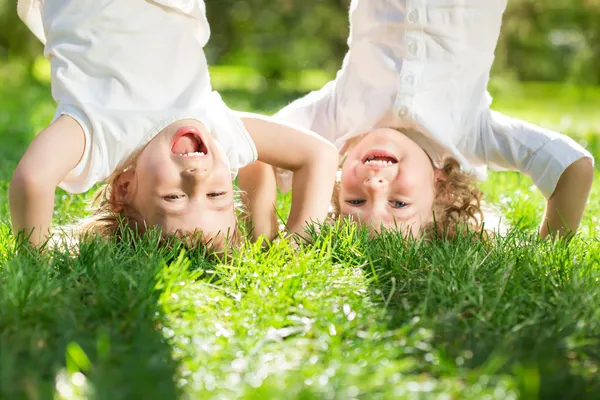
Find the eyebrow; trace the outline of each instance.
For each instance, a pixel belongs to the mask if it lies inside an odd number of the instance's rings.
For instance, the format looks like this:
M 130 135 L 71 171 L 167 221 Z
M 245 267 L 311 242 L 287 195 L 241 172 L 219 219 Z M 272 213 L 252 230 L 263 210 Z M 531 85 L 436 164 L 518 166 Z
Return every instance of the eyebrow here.
M 165 218 L 166 217 L 174 218 L 180 217 L 184 217 L 189 214 L 193 214 L 187 208 L 179 210 L 171 210 L 165 207 L 161 204 L 157 204 L 156 208 L 158 216 Z M 233 206 L 234 202 L 232 201 L 225 204 L 214 207 L 210 207 L 210 211 L 222 212 L 230 210 L 234 212 Z
M 417 210 L 414 211 L 407 215 L 398 216 L 393 211 L 391 214 L 391 218 L 385 220 L 385 222 L 391 222 L 396 221 L 401 222 L 405 222 L 412 219 L 419 214 Z M 354 210 L 357 210 L 353 213 L 342 213 L 348 215 L 356 215 L 360 217 L 367 212 L 361 207 L 354 206 L 346 203 L 346 206 L 350 207 Z M 372 212 L 370 212 L 368 217 L 372 217 Z
M 225 211 L 229 209 L 230 207 L 233 208 L 234 204 L 234 202 L 233 201 L 229 202 L 229 201 L 226 203 L 221 205 L 215 206 L 217 207 L 212 208 L 212 210 L 217 211 Z
M 417 216 L 418 212 L 415 211 L 406 216 L 400 217 L 393 215 L 393 217 L 391 221 L 390 222 L 396 221 L 405 222 L 411 220 L 415 217 Z
M 178 217 L 183 215 L 186 214 L 185 210 L 171 210 L 166 208 L 162 206 L 157 206 L 157 213 L 161 216 Z

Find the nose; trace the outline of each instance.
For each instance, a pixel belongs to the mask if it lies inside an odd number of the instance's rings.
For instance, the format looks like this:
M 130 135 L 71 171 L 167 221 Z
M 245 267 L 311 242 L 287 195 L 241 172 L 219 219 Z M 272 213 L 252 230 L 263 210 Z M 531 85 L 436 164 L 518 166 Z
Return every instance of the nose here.
M 184 176 L 188 178 L 192 178 L 198 180 L 203 180 L 208 174 L 208 170 L 205 168 L 189 168 L 184 171 Z
M 385 190 L 388 186 L 388 184 L 387 180 L 383 179 L 384 178 L 378 176 L 375 176 L 368 178 L 364 181 L 364 185 L 368 188 L 376 192 L 380 192 Z

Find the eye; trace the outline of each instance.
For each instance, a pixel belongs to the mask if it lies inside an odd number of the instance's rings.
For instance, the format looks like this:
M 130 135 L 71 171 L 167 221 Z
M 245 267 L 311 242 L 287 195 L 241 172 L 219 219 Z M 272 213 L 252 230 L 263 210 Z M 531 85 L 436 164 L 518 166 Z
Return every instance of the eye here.
M 356 200 L 346 200 L 346 203 L 355 206 L 361 206 L 366 203 L 366 200 L 358 199 L 354 199 Z
M 185 197 L 185 195 L 179 194 L 170 194 L 166 196 L 164 196 L 164 199 L 168 201 L 172 201 L 181 199 Z
M 208 192 L 207 197 L 212 198 L 216 198 L 224 195 L 228 192 L 216 192 L 212 193 L 209 193 Z
M 398 201 L 389 201 L 390 206 L 393 208 L 403 208 L 407 206 L 408 204 L 404 203 L 406 202 Z

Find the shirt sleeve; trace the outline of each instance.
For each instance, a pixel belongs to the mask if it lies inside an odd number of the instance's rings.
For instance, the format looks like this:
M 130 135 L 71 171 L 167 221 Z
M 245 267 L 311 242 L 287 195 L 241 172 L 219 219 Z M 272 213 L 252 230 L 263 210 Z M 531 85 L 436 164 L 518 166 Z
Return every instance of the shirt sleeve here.
M 44 44 L 46 44 L 46 38 L 42 20 L 42 11 L 44 0 L 18 0 L 17 7 L 17 12 L 19 17 L 39 40 Z
M 336 113 L 335 102 L 333 97 L 335 81 L 331 81 L 321 89 L 310 93 L 304 97 L 293 102 L 274 115 L 274 118 L 286 123 L 298 126 L 312 131 L 323 137 L 333 143 L 336 138 Z
M 331 142 L 334 143 L 337 135 L 336 128 L 336 113 L 335 102 L 333 97 L 335 81 L 331 81 L 321 89 L 310 93 L 304 97 L 293 102 L 274 115 L 274 118 L 282 122 L 310 130 L 316 133 Z M 277 168 L 277 183 L 281 192 L 285 193 L 291 189 L 293 175 L 291 171 Z
M 84 112 L 74 105 L 66 105 L 60 104 L 55 115 L 54 120 L 63 115 L 68 116 L 76 120 L 82 129 L 85 137 L 85 145 L 82 157 L 78 164 L 74 167 L 58 186 L 62 189 L 70 193 L 83 193 L 90 189 L 94 185 L 102 180 L 101 175 L 103 171 L 107 169 L 107 163 L 104 157 L 99 154 L 98 144 L 94 141 L 94 137 L 91 133 L 93 127 Z
M 205 102 L 208 107 L 201 112 L 202 116 L 201 120 L 208 126 L 212 134 L 216 139 L 228 159 L 232 178 L 233 180 L 241 168 L 256 161 L 258 157 L 258 153 L 253 140 L 240 118 L 240 113 L 230 109 L 224 102 L 218 93 L 213 91 Z
M 482 115 L 478 126 L 480 130 L 474 153 L 477 162 L 485 163 L 492 170 L 517 170 L 531 177 L 534 183 L 545 197 L 549 198 L 552 194 L 560 177 L 566 168 L 581 158 L 594 158 L 587 150 L 571 138 L 565 135 L 545 129 L 518 119 L 508 117 L 498 112 L 486 110 Z
M 175 10 L 184 14 L 203 19 L 205 14 L 205 5 L 204 0 L 148 0 L 149 2 L 158 4 L 158 5 Z

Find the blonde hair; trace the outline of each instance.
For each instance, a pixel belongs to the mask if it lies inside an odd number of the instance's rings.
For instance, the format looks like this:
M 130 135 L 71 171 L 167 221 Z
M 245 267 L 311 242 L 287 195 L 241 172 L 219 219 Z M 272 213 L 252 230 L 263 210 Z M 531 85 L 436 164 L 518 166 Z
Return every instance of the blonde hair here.
M 481 202 L 482 194 L 477 187 L 472 176 L 462 171 L 459 162 L 452 158 L 447 158 L 442 169 L 444 178 L 437 181 L 435 185 L 435 196 L 432 208 L 433 221 L 421 227 L 421 233 L 428 239 L 436 238 L 452 239 L 467 232 L 468 230 L 481 232 L 483 227 L 483 213 L 481 209 Z M 335 219 L 341 217 L 341 209 L 339 201 L 340 182 L 336 182 L 333 192 L 330 217 Z
M 427 238 L 453 239 L 464 234 L 468 231 L 482 232 L 484 216 L 481 207 L 482 194 L 476 185 L 473 177 L 461 170 L 459 162 L 452 158 L 447 158 L 442 169 L 444 178 L 437 181 L 435 185 L 435 197 L 432 209 L 433 213 L 433 221 L 421 228 Z
M 117 199 L 115 192 L 117 179 L 124 169 L 108 178 L 106 184 L 97 191 L 89 207 L 94 210 L 91 216 L 80 221 L 75 228 L 80 238 L 91 237 L 99 237 L 104 240 L 114 240 L 120 242 L 144 235 L 147 231 L 147 227 L 138 211 L 132 205 Z M 181 241 L 190 248 L 204 247 L 212 252 L 220 252 L 230 248 L 238 248 L 241 244 L 243 235 L 238 225 L 236 217 L 236 225 L 232 232 L 225 232 L 225 240 L 218 241 L 211 239 L 206 239 L 201 232 L 195 233 L 161 233 L 162 244 L 167 245 L 175 240 Z M 235 202 L 234 209 L 240 208 L 239 203 Z M 128 233 L 132 232 L 133 236 Z

